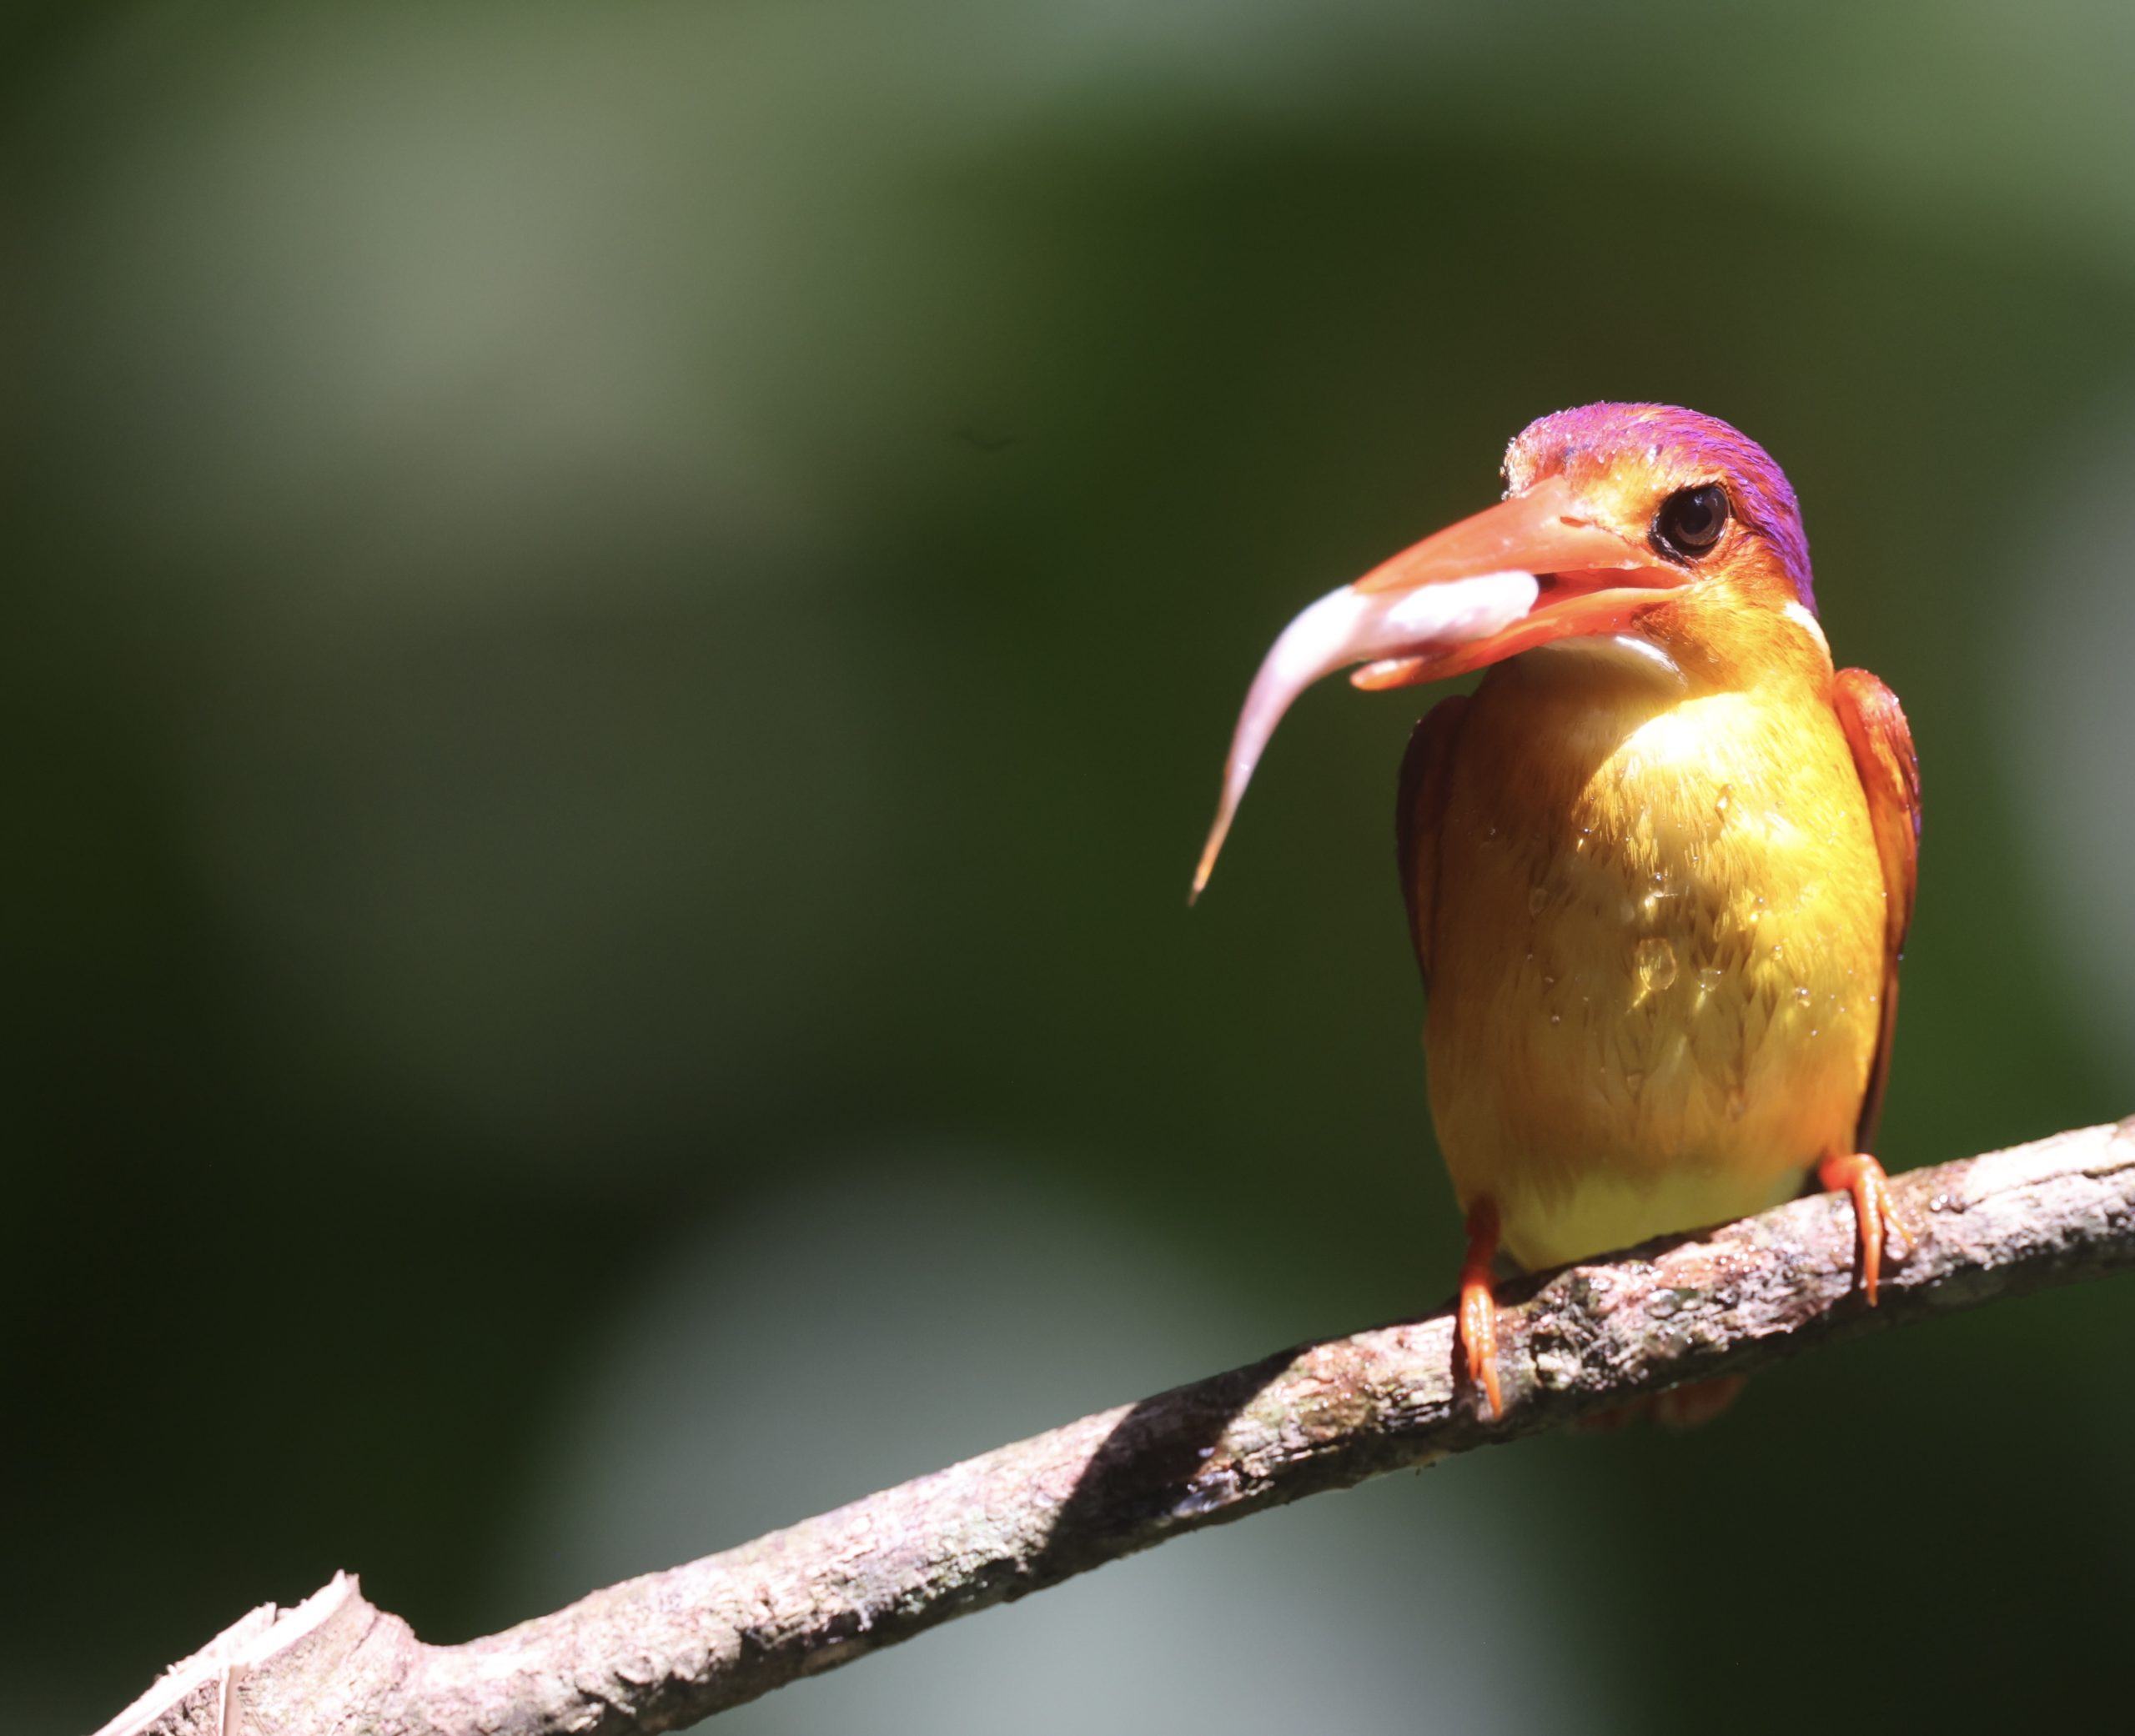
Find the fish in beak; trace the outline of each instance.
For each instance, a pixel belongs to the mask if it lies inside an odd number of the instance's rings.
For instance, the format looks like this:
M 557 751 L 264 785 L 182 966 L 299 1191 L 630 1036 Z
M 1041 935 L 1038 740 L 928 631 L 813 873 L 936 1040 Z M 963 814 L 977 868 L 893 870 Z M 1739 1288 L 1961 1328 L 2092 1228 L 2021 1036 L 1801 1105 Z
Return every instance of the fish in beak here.
M 1327 675 L 1359 664 L 1352 682 L 1366 690 L 1413 685 L 1464 674 L 1555 640 L 1616 633 L 1692 574 L 1661 558 L 1645 540 L 1610 528 L 1582 506 L 1566 477 L 1551 474 L 1494 506 L 1429 537 L 1308 607 L 1285 628 L 1265 656 L 1239 714 L 1225 767 L 1219 806 L 1195 874 L 1189 901 L 1204 888 L 1259 756 L 1288 708 L 1304 689 Z

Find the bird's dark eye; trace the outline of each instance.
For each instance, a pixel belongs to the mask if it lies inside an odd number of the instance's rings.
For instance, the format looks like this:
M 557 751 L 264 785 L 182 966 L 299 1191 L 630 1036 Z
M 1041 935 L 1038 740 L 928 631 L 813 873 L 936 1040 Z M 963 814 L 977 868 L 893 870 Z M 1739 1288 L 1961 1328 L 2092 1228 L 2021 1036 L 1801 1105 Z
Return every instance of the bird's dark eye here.
M 1726 490 L 1717 484 L 1707 484 L 1680 489 L 1663 501 L 1654 521 L 1650 539 L 1663 553 L 1680 559 L 1693 561 L 1709 551 L 1720 539 L 1731 514 L 1731 504 Z

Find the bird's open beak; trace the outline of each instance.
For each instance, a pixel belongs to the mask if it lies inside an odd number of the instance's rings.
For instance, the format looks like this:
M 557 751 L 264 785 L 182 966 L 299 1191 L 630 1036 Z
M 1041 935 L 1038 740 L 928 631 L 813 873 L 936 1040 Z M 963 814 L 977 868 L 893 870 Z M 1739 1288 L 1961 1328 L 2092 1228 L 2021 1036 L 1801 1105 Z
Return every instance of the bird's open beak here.
M 1618 632 L 1687 574 L 1659 560 L 1642 542 L 1634 542 L 1585 516 L 1564 478 L 1554 477 L 1428 538 L 1307 608 L 1283 632 L 1265 656 L 1239 715 L 1226 765 L 1219 807 L 1193 880 L 1193 896 L 1204 887 L 1261 751 L 1290 704 L 1308 685 L 1340 669 L 1358 664 L 1354 685 L 1373 690 L 1414 685 L 1466 673 L 1553 640 Z

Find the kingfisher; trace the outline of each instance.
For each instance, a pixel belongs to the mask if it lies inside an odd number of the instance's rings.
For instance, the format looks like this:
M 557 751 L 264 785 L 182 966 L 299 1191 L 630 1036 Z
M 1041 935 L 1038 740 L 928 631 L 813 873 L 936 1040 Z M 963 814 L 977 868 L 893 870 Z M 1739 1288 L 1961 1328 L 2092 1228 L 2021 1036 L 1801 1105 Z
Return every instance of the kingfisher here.
M 1671 405 L 1602 403 L 1542 417 L 1510 443 L 1502 502 L 1424 539 L 1302 611 L 1267 653 L 1236 724 L 1218 812 L 1193 883 L 1203 890 L 1254 767 L 1285 709 L 1312 682 L 1345 667 L 1364 690 L 1409 687 L 1486 669 L 1474 691 L 1443 698 L 1414 727 L 1399 775 L 1394 828 L 1400 887 L 1427 999 L 1424 1036 L 1432 1118 L 1467 1228 L 1456 1324 L 1459 1353 L 1493 1419 L 1504 1414 L 1493 1283 L 1500 1253 L 1536 1270 L 1761 1211 L 1813 1185 L 1852 1197 L 1861 1292 L 1874 1307 L 1882 1266 L 1910 1247 L 1871 1146 L 1891 1057 L 1901 951 L 1914 905 L 1922 809 L 1917 763 L 1905 715 L 1891 690 L 1866 670 L 1836 669 L 1817 611 L 1806 540 L 1793 489 L 1763 449 L 1724 421 Z

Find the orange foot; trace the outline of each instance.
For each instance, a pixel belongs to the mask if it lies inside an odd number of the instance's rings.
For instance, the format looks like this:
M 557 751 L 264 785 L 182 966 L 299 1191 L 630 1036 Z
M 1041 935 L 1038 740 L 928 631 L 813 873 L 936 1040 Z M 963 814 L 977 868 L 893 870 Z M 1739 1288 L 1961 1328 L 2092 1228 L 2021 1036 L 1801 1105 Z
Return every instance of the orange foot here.
M 1895 1212 L 1889 1196 L 1886 1174 L 1876 1158 L 1865 1153 L 1831 1153 L 1821 1161 L 1817 1172 L 1819 1186 L 1828 1192 L 1849 1192 L 1853 1197 L 1859 1233 L 1862 1284 L 1869 1306 L 1876 1305 L 1880 1273 L 1886 1236 L 1895 1238 L 1891 1254 L 1893 1262 L 1901 1260 L 1912 1247 L 1912 1239 Z
M 1504 1408 L 1497 1363 L 1496 1307 L 1492 1287 L 1492 1269 L 1500 1237 L 1499 1214 L 1494 1201 L 1484 1197 L 1472 1206 L 1466 1217 L 1468 1246 L 1461 1275 L 1457 1333 L 1469 1377 L 1479 1384 L 1488 1400 L 1489 1420 L 1501 1418 Z
M 1651 1422 L 1675 1432 L 1705 1426 L 1730 1407 L 1747 1382 L 1746 1375 L 1731 1374 L 1713 1377 L 1635 1398 L 1584 1416 L 1570 1426 L 1576 1432 L 1608 1432 L 1636 1423 Z
M 1654 1419 L 1664 1427 L 1680 1431 L 1704 1426 L 1714 1420 L 1733 1404 L 1747 1382 L 1746 1375 L 1726 1374 L 1686 1383 L 1655 1394 Z

